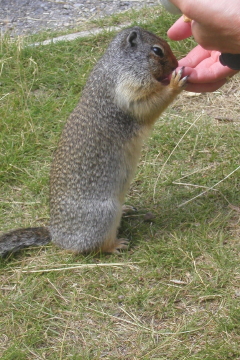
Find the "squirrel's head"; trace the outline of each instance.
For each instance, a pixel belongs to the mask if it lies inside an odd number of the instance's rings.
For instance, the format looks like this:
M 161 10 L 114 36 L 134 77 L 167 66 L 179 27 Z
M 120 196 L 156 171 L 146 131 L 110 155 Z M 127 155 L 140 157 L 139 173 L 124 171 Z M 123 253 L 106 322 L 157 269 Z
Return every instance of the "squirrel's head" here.
M 162 82 L 167 78 L 178 65 L 177 59 L 172 52 L 170 47 L 167 42 L 155 35 L 139 27 L 133 27 L 122 31 L 118 34 L 111 44 L 109 48 L 118 63 L 119 69 L 121 66 L 121 71 L 127 70 L 125 71 L 129 73 L 129 75 L 139 79 L 144 84 L 155 81 Z
M 105 97 L 107 95 L 109 99 L 113 99 L 116 105 L 124 111 L 129 112 L 140 119 L 148 118 L 151 111 L 151 119 L 155 118 L 160 111 L 154 111 L 160 106 L 152 102 L 155 97 L 159 103 L 160 93 L 164 94 L 168 78 L 171 72 L 179 65 L 167 42 L 155 35 L 139 27 L 131 27 L 133 28 L 123 30 L 113 39 L 102 58 L 98 62 L 92 74 L 88 83 L 94 93 L 96 81 Z M 142 110 L 143 106 L 139 104 L 146 104 L 146 110 Z

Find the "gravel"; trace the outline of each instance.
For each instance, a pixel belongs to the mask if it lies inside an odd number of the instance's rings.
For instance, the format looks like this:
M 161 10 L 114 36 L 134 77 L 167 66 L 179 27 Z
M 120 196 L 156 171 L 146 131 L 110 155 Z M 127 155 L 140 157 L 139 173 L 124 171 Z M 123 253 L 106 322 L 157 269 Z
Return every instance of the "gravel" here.
M 63 1 L 51 0 L 0 0 L 0 23 L 1 33 L 4 33 L 8 32 L 11 36 L 33 34 L 43 30 L 62 30 L 76 27 L 77 25 L 81 25 L 87 20 L 101 18 L 105 16 L 126 11 L 132 8 L 137 9 L 146 6 L 151 6 L 159 4 L 159 0 L 138 0 L 119 1 L 115 0 L 111 1 L 85 0 L 67 0 Z

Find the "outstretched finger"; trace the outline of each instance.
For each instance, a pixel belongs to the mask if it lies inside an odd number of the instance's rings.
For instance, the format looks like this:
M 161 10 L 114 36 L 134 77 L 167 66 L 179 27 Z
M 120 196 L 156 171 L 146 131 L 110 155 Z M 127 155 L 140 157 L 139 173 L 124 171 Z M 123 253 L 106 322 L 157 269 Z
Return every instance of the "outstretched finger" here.
M 184 66 L 184 76 L 188 76 L 188 82 L 192 83 L 201 84 L 208 83 L 206 84 L 212 83 L 216 83 L 216 82 L 224 80 L 233 76 L 238 72 L 227 67 L 222 66 L 219 62 L 212 63 L 210 58 L 203 61 L 197 66 L 194 68 L 186 66 L 188 65 L 183 61 L 179 61 L 179 65 L 180 67 Z
M 198 45 L 190 51 L 185 58 L 181 59 L 179 62 L 179 66 L 186 66 L 194 68 L 204 61 L 204 60 L 209 58 L 212 56 L 212 52 L 204 49 L 199 45 Z M 220 53 L 216 52 L 218 54 L 215 54 L 216 58 L 216 62 L 218 58 L 220 54 Z
M 168 31 L 167 34 L 170 39 L 178 41 L 189 37 L 192 35 L 191 27 L 191 23 L 189 22 L 184 22 L 183 17 L 183 16 L 176 21 Z

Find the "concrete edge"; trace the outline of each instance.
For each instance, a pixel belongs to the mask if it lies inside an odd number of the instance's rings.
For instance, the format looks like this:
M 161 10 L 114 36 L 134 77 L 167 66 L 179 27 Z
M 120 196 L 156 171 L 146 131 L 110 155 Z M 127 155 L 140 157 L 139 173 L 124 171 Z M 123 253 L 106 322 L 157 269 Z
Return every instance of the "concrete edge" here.
M 34 46 L 47 45 L 61 41 L 70 41 L 74 40 L 78 38 L 82 38 L 94 35 L 105 32 L 106 31 L 108 32 L 121 30 L 121 29 L 125 27 L 130 26 L 130 23 L 125 23 L 125 24 L 117 26 L 112 26 L 104 28 L 105 29 L 97 28 L 93 29 L 65 35 L 54 38 L 40 42 L 38 42 L 28 45 L 29 46 Z

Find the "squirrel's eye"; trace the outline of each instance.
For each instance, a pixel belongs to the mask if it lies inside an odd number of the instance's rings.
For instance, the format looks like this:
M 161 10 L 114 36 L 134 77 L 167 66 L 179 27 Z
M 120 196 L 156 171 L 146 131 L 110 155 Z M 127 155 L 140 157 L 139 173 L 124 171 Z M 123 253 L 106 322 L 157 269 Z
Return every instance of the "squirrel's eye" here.
M 162 48 L 161 48 L 157 46 L 153 46 L 152 49 L 155 54 L 160 57 L 163 57 L 164 56 L 164 52 L 163 52 Z

